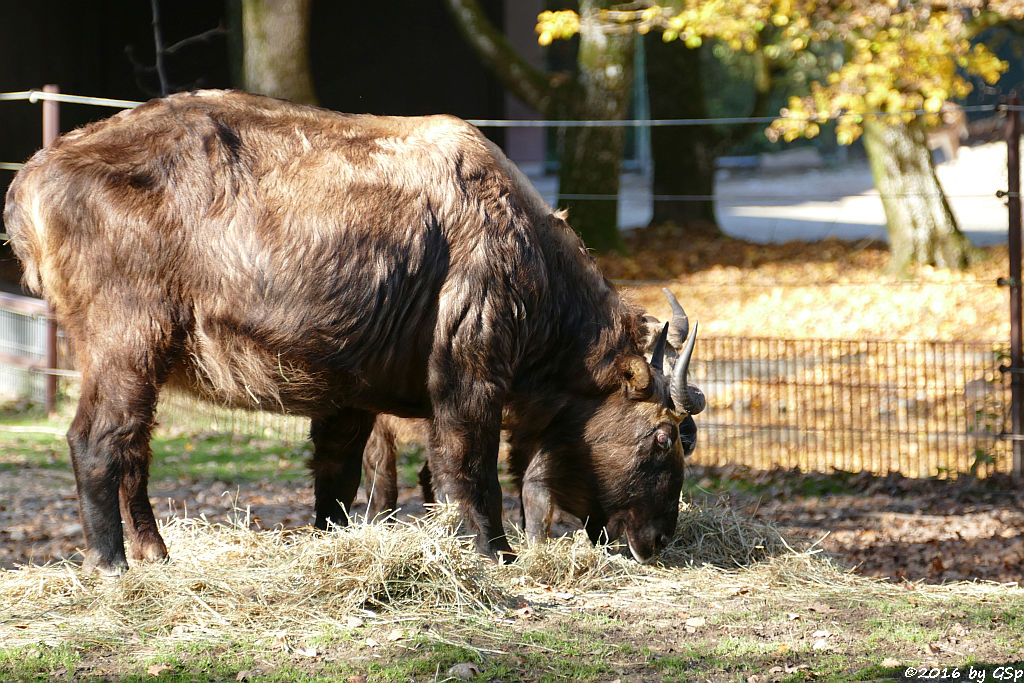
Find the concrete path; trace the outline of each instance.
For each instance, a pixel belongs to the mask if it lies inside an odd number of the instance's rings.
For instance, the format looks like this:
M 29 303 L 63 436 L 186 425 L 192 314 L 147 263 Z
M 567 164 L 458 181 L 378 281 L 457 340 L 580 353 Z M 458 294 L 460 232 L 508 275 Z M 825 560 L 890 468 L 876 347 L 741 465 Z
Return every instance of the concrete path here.
M 848 240 L 887 239 L 884 212 L 867 163 L 860 161 L 839 169 L 799 168 L 751 171 L 720 171 L 716 184 L 716 211 L 721 228 L 729 235 L 755 242 L 778 243 L 794 240 L 814 241 L 832 237 Z M 961 229 L 978 247 L 1007 241 L 1007 212 L 1004 200 L 995 196 L 996 190 L 1006 190 L 1007 180 L 1005 143 L 996 142 L 973 147 L 962 147 L 957 160 L 938 164 L 937 172 Z M 640 174 L 624 174 L 618 217 L 623 230 L 646 225 L 651 217 L 650 180 Z M 555 176 L 530 176 L 548 201 L 554 204 L 557 185 Z

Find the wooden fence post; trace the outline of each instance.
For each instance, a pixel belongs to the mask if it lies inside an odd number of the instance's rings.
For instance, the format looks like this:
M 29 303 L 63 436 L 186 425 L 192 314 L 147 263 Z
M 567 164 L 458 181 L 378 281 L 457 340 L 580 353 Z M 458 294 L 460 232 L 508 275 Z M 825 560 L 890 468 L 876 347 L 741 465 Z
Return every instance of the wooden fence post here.
M 57 346 L 57 325 L 52 310 L 48 305 L 46 328 L 46 362 L 47 374 L 45 378 L 45 405 L 47 413 L 52 413 L 56 411 L 57 377 L 52 371 L 57 368 L 58 361 Z M 59 135 L 60 128 L 59 121 L 59 102 L 51 100 L 42 100 L 42 142 L 44 147 L 52 143 Z M 52 93 L 59 93 L 59 86 L 51 84 L 42 87 L 43 92 Z

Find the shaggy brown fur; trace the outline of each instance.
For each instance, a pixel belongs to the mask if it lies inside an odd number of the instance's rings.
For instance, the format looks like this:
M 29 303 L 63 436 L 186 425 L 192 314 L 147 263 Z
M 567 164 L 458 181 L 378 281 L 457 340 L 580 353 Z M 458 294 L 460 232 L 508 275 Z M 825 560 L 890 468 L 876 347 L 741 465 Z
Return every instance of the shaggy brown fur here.
M 80 405 L 68 435 L 88 548 L 86 562 L 105 572 L 119 573 L 126 565 L 120 522 L 124 519 L 136 560 L 165 557 L 146 492 L 152 414 L 160 389 L 170 384 L 216 402 L 310 415 L 317 527 L 343 522 L 358 483 L 363 449 L 378 412 L 431 419 L 431 464 L 440 494 L 459 503 L 481 550 L 494 555 L 510 551 L 501 526 L 496 460 L 503 405 L 515 414 L 524 440 L 557 454 L 575 449 L 582 467 L 575 485 L 602 491 L 610 515 L 625 527 L 637 556 L 650 557 L 674 522 L 683 468 L 677 445 L 665 451 L 651 441 L 659 425 L 676 426 L 664 377 L 640 359 L 644 328 L 640 313 L 622 302 L 561 216 L 552 212 L 512 163 L 472 126 L 449 116 L 406 118 L 347 115 L 236 92 L 203 91 L 172 95 L 67 134 L 34 156 L 18 174 L 8 192 L 4 218 L 30 287 L 48 297 L 72 343 L 83 379 Z

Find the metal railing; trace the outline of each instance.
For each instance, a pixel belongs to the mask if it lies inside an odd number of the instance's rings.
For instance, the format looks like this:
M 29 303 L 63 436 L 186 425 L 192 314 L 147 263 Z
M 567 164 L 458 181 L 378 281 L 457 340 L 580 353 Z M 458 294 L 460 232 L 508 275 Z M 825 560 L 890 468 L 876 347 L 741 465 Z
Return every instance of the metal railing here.
M 700 340 L 700 356 L 691 367 L 695 382 L 708 396 L 708 410 L 697 418 L 700 434 L 694 461 L 704 464 L 743 464 L 757 469 L 798 468 L 803 471 L 898 472 L 908 476 L 952 476 L 971 473 L 982 476 L 1011 470 L 1010 445 L 1005 438 L 1010 386 L 999 369 L 1008 354 L 1007 344 L 986 342 L 855 341 L 848 340 L 705 337 Z

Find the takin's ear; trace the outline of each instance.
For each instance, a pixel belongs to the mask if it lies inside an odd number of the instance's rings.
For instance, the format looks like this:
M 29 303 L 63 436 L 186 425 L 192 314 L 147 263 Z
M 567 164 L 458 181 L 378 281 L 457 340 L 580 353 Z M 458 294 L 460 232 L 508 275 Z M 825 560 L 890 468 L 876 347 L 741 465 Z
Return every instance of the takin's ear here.
M 632 355 L 623 359 L 620 366 L 628 398 L 636 400 L 645 400 L 653 394 L 654 379 L 649 365 L 645 359 L 639 356 Z

